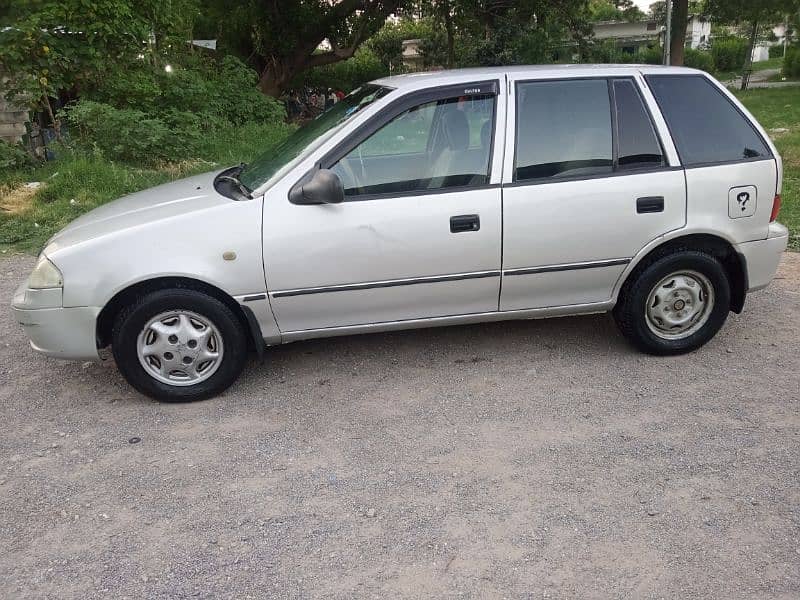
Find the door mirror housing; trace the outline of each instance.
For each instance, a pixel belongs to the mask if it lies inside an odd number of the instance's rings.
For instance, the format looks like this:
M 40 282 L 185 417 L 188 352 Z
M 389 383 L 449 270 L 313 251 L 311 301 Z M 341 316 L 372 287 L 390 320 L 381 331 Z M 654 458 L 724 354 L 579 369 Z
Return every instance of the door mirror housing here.
M 343 202 L 344 198 L 344 189 L 340 178 L 332 171 L 328 169 L 317 169 L 310 177 L 305 177 L 291 188 L 289 192 L 289 199 L 293 204 L 302 205 L 335 204 Z

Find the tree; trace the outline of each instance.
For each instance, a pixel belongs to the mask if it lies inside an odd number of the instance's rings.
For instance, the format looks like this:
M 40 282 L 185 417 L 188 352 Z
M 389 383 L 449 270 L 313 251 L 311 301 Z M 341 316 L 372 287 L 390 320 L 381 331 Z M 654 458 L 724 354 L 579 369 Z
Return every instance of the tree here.
M 684 64 L 684 52 L 686 40 L 686 31 L 688 20 L 688 0 L 673 0 L 672 6 L 671 33 L 669 42 L 670 46 L 670 64 L 680 66 Z
M 758 37 L 759 25 L 778 22 L 784 18 L 786 14 L 796 13 L 800 8 L 800 0 L 708 0 L 708 11 L 711 16 L 724 22 L 747 25 L 749 44 L 742 75 L 741 89 L 746 89 L 749 82 L 749 77 L 752 67 L 752 55 Z
M 630 0 L 590 0 L 588 5 L 589 19 L 594 22 L 605 21 L 637 21 L 645 18 L 645 14 Z
M 454 49 L 455 62 L 464 66 L 514 64 L 533 62 L 549 62 L 554 49 L 572 37 L 580 52 L 585 52 L 591 32 L 587 16 L 587 0 L 446 0 L 430 0 L 441 15 L 440 20 L 447 26 L 450 21 L 448 37 L 460 41 L 460 47 Z M 448 40 L 448 47 L 454 44 Z
M 12 20 L 0 29 L 0 65 L 6 76 L 7 98 L 26 101 L 32 108 L 41 108 L 46 111 L 54 127 L 56 137 L 60 139 L 60 123 L 49 99 L 64 90 L 78 89 L 95 84 L 109 68 L 116 67 L 140 53 L 149 33 L 147 22 L 133 10 L 130 0 L 94 0 L 89 7 L 82 0 L 15 0 L 7 3 L 9 16 Z
M 206 9 L 217 18 L 205 20 L 217 22 L 216 36 L 221 50 L 231 52 L 250 62 L 259 74 L 259 87 L 264 94 L 278 97 L 299 73 L 315 67 L 328 65 L 351 58 L 359 47 L 383 26 L 388 16 L 397 11 L 403 0 L 340 0 L 334 3 L 327 0 L 245 0 L 233 8 L 228 0 L 205 0 Z
M 420 46 L 426 66 L 441 65 L 447 62 L 445 43 L 443 34 L 437 30 L 436 24 L 433 18 L 429 16 L 413 18 L 404 18 L 397 22 L 388 22 L 372 37 L 365 44 L 381 61 L 387 70 L 392 72 L 403 67 L 402 50 L 402 44 L 404 40 L 417 39 L 422 40 Z
M 689 14 L 704 14 L 703 2 L 699 0 L 672 0 L 671 30 L 670 41 L 670 64 L 679 66 L 684 64 L 686 33 Z M 666 3 L 661 0 L 650 5 L 650 17 L 660 23 L 666 23 Z

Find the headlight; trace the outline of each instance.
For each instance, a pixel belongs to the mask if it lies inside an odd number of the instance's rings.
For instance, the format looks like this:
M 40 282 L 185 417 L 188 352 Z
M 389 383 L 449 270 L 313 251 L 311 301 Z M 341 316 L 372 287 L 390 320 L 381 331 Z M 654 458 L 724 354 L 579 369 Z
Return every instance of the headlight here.
M 41 254 L 35 266 L 28 279 L 27 287 L 32 289 L 55 288 L 59 288 L 63 287 L 63 278 L 61 273 L 55 265 L 43 254 Z

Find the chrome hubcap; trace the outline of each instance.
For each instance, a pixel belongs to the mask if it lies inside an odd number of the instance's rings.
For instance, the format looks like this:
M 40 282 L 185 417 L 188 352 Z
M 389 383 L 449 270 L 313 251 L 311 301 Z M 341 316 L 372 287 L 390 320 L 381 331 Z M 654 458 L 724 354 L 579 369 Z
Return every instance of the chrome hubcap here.
M 667 276 L 654 286 L 649 295 L 646 308 L 646 321 L 649 329 L 660 338 L 673 340 L 688 337 L 700 329 L 707 322 L 714 305 L 714 290 L 708 278 L 696 271 L 680 271 Z
M 215 373 L 221 363 L 223 355 L 222 337 L 216 326 L 208 319 L 190 311 L 175 310 L 162 313 L 151 319 L 144 327 L 137 339 L 137 351 L 139 360 L 147 373 L 159 381 L 176 386 L 194 385 L 207 379 Z

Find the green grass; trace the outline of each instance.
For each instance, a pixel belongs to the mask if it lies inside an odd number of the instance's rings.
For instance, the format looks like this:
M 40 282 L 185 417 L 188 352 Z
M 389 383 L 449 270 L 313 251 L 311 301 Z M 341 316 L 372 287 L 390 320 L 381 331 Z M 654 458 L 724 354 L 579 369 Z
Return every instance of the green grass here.
M 761 61 L 752 63 L 752 71 L 756 72 L 770 69 L 781 68 L 783 63 L 783 57 L 778 57 L 776 58 L 771 58 L 765 61 Z M 741 69 L 733 71 L 719 71 L 712 73 L 715 78 L 724 83 L 732 80 L 741 77 L 742 73 Z M 775 81 L 781 78 L 774 79 L 775 76 L 768 78 L 768 81 Z
M 790 249 L 800 250 L 800 86 L 770 89 L 755 89 L 735 93 L 770 134 L 783 159 L 784 167 L 784 175 L 782 195 L 782 208 L 778 219 L 790 228 Z M 778 133 L 775 129 L 787 129 Z
M 100 205 L 124 195 L 173 180 L 225 166 L 250 161 L 262 151 L 280 141 L 291 130 L 289 126 L 272 124 L 234 127 L 208 133 L 197 156 L 177 163 L 154 167 L 139 167 L 106 160 L 100 153 L 84 150 L 56 149 L 57 159 L 28 170 L 0 173 L 0 205 L 4 205 L 3 196 L 24 182 L 38 181 L 45 183 L 36 193 L 29 208 L 21 212 L 0 211 L 0 249 L 38 252 L 52 235 L 80 215 Z
M 776 57 L 774 58 L 770 58 L 764 61 L 755 62 L 752 67 L 754 71 L 760 71 L 770 69 L 781 68 L 783 63 L 783 57 Z

